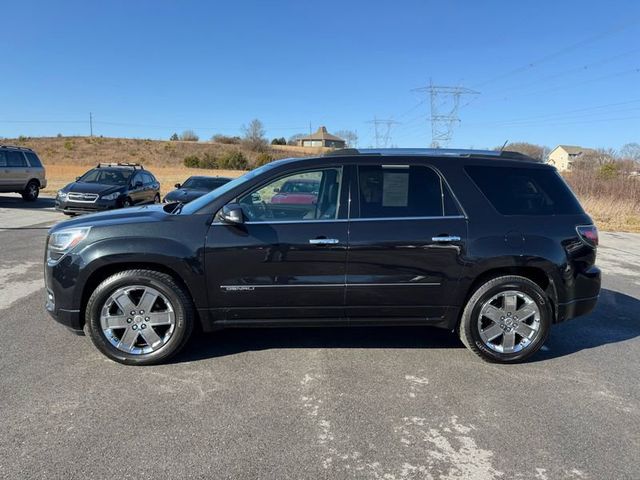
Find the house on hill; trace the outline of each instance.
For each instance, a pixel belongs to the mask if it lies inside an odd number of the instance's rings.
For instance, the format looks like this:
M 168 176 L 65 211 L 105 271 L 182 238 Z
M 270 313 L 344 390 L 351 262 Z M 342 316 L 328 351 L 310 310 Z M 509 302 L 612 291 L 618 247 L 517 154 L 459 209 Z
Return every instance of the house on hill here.
M 579 160 L 583 155 L 591 154 L 595 152 L 593 149 L 579 146 L 559 145 L 549 153 L 547 163 L 556 167 L 560 171 L 571 171 L 575 162 Z
M 317 147 L 340 148 L 345 148 L 346 142 L 345 140 L 329 133 L 325 127 L 321 125 L 316 132 L 308 136 L 302 137 L 297 140 L 297 145 L 304 147 Z

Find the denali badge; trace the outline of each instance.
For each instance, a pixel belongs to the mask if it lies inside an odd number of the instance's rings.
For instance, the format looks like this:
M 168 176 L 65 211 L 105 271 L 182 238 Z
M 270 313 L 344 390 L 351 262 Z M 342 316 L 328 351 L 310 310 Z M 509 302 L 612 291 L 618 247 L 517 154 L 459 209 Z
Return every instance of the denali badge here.
M 221 290 L 222 289 L 226 291 L 252 291 L 256 288 L 252 286 L 221 286 Z

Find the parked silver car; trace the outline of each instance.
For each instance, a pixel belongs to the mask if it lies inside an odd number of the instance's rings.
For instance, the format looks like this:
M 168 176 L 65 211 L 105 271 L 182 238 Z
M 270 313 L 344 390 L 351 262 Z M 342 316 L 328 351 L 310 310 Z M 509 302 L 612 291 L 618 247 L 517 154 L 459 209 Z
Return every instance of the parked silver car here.
M 45 188 L 47 184 L 45 170 L 40 160 L 35 152 L 28 148 L 0 145 L 0 192 L 13 192 L 20 193 L 25 201 L 35 201 L 38 197 L 40 189 Z

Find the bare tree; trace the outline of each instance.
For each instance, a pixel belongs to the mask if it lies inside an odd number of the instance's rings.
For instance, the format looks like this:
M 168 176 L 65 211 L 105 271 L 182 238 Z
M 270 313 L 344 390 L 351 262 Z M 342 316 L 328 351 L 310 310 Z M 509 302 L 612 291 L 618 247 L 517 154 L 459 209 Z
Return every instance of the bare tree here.
M 352 148 L 356 148 L 358 145 L 358 136 L 356 132 L 348 129 L 340 130 L 336 132 L 335 131 L 335 135 L 345 140 L 346 144 L 346 147 Z
M 180 136 L 180 140 L 185 141 L 192 141 L 197 142 L 199 139 L 198 135 L 192 130 L 185 130 Z
M 257 119 L 253 119 L 248 126 L 243 126 L 242 129 L 244 133 L 243 143 L 249 148 L 254 151 L 265 151 L 269 143 L 265 137 L 265 130 L 261 121 Z
M 635 142 L 631 142 L 633 143 L 628 143 L 624 145 L 620 150 L 620 155 L 621 159 L 626 160 L 631 160 L 636 162 L 640 161 L 640 144 Z
M 514 142 L 513 143 L 509 143 L 503 148 L 507 151 L 511 151 L 521 153 L 530 157 L 534 159 L 539 162 L 544 162 L 546 154 L 549 150 L 546 146 L 539 145 L 526 142 Z M 496 147 L 495 150 L 499 150 L 503 147 Z
M 296 145 L 298 140 L 308 135 L 304 134 L 305 133 L 297 133 L 299 134 L 295 134 L 289 137 L 288 141 L 288 145 Z

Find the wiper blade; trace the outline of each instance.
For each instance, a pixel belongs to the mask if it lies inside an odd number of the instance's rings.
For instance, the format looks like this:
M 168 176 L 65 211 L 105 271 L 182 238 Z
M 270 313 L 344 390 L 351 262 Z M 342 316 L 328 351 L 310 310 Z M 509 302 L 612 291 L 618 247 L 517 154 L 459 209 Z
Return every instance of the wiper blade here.
M 178 201 L 178 203 L 171 213 L 175 215 L 179 214 L 186 202 Z

